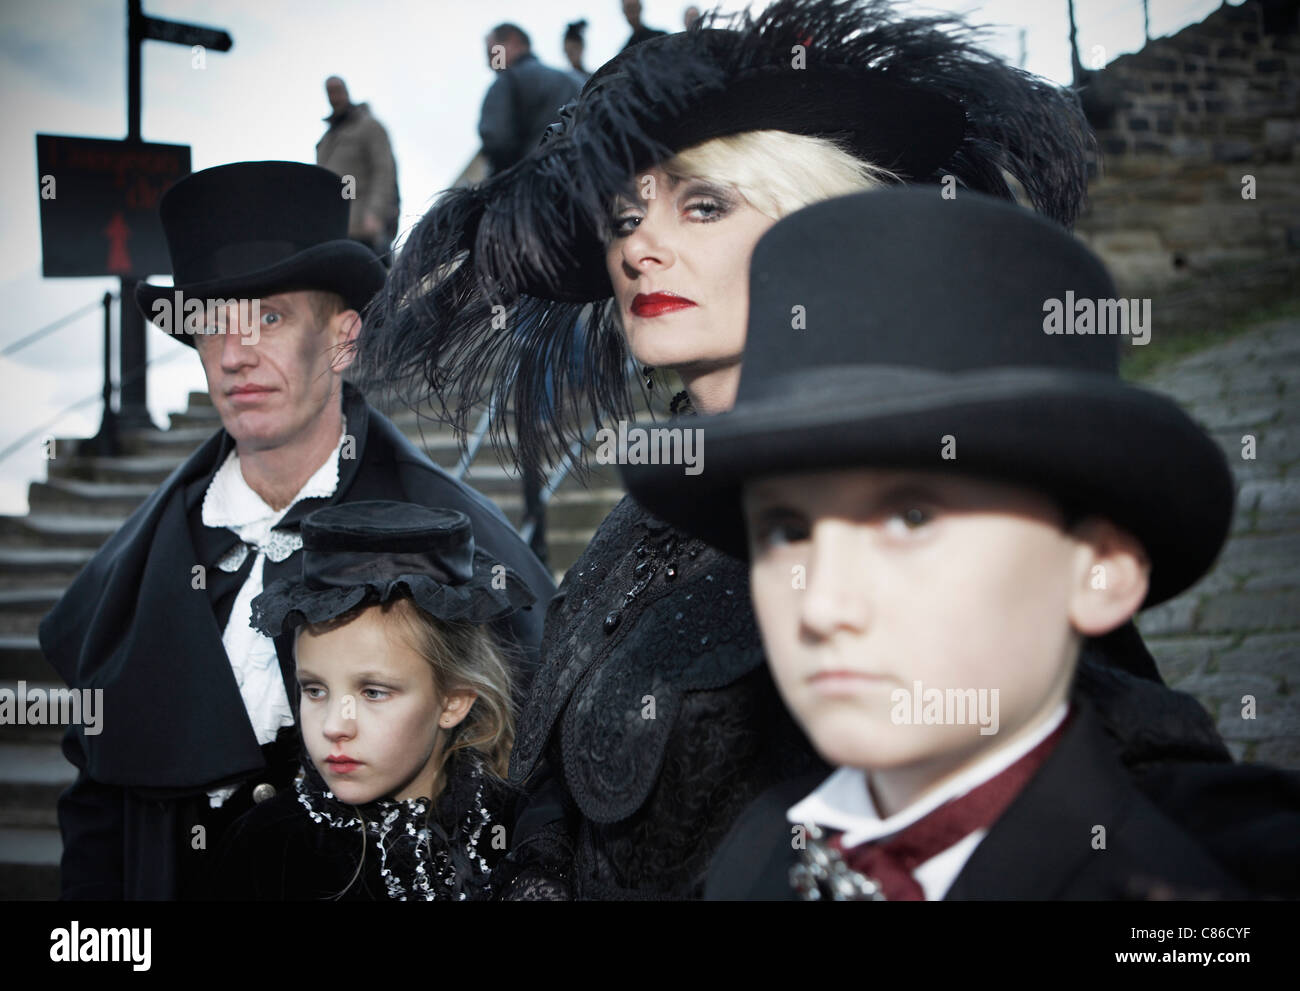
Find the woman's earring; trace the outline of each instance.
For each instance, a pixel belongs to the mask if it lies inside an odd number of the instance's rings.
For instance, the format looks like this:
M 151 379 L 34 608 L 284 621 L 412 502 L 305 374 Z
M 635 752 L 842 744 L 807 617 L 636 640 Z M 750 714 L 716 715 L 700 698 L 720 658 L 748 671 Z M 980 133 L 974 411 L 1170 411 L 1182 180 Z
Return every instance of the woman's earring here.
M 643 366 L 642 373 L 644 377 L 645 386 L 648 391 L 652 391 L 654 387 L 654 383 L 652 376 L 655 370 L 653 366 Z

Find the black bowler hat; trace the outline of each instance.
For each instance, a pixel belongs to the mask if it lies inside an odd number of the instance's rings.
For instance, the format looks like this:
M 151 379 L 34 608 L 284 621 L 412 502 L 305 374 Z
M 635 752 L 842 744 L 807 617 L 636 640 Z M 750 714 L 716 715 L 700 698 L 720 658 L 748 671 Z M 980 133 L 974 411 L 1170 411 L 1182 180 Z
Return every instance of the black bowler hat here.
M 1138 537 L 1153 563 L 1147 607 L 1185 590 L 1209 569 L 1226 539 L 1233 505 L 1233 480 L 1222 450 L 1171 399 L 1122 381 L 1118 375 L 1119 335 L 1047 333 L 1054 300 L 1114 300 L 1119 294 L 1101 262 L 1076 238 L 1023 208 L 966 191 L 947 201 L 933 189 L 910 188 L 862 193 L 813 205 L 776 223 L 759 241 L 751 262 L 749 324 L 736 405 L 726 414 L 675 421 L 674 426 L 703 430 L 703 471 L 690 477 L 680 465 L 626 465 L 621 470 L 630 493 L 653 513 L 741 557 L 748 556 L 739 495 L 744 481 L 767 475 L 852 467 L 892 467 L 958 472 L 1006 481 L 1047 493 L 1075 511 L 1106 517 Z
M 535 602 L 535 596 L 517 575 L 476 548 L 469 518 L 459 511 L 391 501 L 360 501 L 323 508 L 304 517 L 301 527 L 303 547 L 301 580 L 277 580 L 253 600 L 251 625 L 271 638 L 305 623 L 322 623 L 362 606 L 409 596 L 421 610 L 439 620 L 484 623 L 495 621 Z
M 228 164 L 196 172 L 175 184 L 161 199 L 160 213 L 172 261 L 175 286 L 165 287 L 144 283 L 137 285 L 136 300 L 146 318 L 153 319 L 155 300 L 194 299 L 258 298 L 285 291 L 320 290 L 340 294 L 352 309 L 362 311 L 383 284 L 387 272 L 371 249 L 347 237 L 350 201 L 343 196 L 342 178 L 327 169 L 302 163 L 267 161 Z M 172 333 L 193 347 L 192 334 L 182 332 L 182 314 L 172 314 Z

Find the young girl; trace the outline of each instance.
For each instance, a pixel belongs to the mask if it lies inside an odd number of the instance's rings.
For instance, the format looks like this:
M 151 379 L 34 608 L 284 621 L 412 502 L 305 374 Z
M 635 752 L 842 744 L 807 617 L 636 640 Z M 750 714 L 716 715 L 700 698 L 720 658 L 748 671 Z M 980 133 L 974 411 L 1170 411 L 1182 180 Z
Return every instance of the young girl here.
M 291 635 L 300 694 L 299 721 L 305 757 L 293 791 L 267 798 L 233 825 L 219 855 L 219 896 L 262 900 L 366 899 L 475 900 L 490 897 L 492 866 L 505 850 L 511 802 L 504 782 L 513 735 L 509 664 L 487 624 L 531 603 L 534 597 L 514 574 L 475 550 L 469 520 L 459 512 L 391 502 L 356 502 L 318 511 L 303 520 L 303 578 L 296 582 L 277 581 L 253 602 L 253 624 L 269 636 Z

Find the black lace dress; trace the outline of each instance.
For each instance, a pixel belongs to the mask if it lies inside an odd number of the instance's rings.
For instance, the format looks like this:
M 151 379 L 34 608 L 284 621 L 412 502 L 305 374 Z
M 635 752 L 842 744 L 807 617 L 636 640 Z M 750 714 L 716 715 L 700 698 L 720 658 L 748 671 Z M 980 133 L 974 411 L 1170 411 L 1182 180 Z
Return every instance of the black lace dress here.
M 543 663 L 518 728 L 511 766 L 511 781 L 525 782 L 532 799 L 516 827 L 503 898 L 664 899 L 699 898 L 712 854 L 744 807 L 768 787 L 821 763 L 782 705 L 765 664 L 749 596 L 747 564 L 686 537 L 650 515 L 629 497 L 622 500 L 605 520 L 580 560 L 570 569 L 549 609 L 542 646 Z

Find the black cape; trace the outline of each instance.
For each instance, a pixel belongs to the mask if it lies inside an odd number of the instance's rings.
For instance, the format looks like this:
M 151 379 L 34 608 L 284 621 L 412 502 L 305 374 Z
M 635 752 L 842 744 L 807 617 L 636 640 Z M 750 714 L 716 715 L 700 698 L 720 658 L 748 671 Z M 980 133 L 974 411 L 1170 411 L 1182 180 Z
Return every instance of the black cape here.
M 166 899 L 185 893 L 189 869 L 179 861 L 205 864 L 219 837 L 211 834 L 251 806 L 251 786 L 261 780 L 283 789 L 291 779 L 296 761 L 296 731 L 283 730 L 277 742 L 259 748 L 220 637 L 233 600 L 252 566 L 253 554 L 234 575 L 219 571 L 214 564 L 238 542 L 232 531 L 201 525 L 201 504 L 209 483 L 233 446 L 233 439 L 221 429 L 178 468 L 95 554 L 39 628 L 43 654 L 72 688 L 103 690 L 103 732 L 89 737 L 76 725 L 64 737 L 63 750 L 80 775 L 59 801 L 63 842 L 63 898 Z M 551 577 L 492 502 L 436 466 L 346 383 L 343 401 L 349 435 L 355 438 L 354 458 L 341 458 L 339 484 L 332 499 L 308 499 L 296 504 L 276 528 L 293 530 L 304 515 L 331 503 L 389 498 L 458 509 L 470 517 L 477 544 L 518 574 L 537 596 L 537 604 L 508 618 L 502 631 L 522 647 L 517 693 L 523 698 L 535 664 L 545 607 L 555 589 Z M 265 562 L 264 584 L 300 571 L 300 553 L 280 563 Z M 242 786 L 224 810 L 208 810 L 206 791 L 234 783 Z M 297 698 L 287 637 L 276 643 L 290 699 Z

